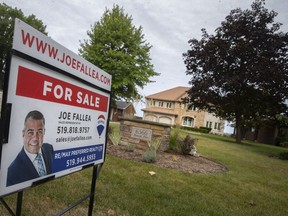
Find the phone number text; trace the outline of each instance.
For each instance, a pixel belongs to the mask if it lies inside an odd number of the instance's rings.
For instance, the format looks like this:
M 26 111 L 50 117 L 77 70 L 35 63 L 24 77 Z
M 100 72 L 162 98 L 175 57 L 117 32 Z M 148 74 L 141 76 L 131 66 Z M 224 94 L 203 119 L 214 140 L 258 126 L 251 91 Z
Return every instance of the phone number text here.
M 79 133 L 89 133 L 89 131 L 90 127 L 82 127 L 70 126 L 72 127 L 66 126 L 58 126 L 57 129 L 57 134 L 64 134 Z
M 75 158 L 69 159 L 66 161 L 66 167 L 69 168 L 67 167 L 72 167 L 86 163 L 96 160 L 96 154 L 90 154 L 88 155 Z

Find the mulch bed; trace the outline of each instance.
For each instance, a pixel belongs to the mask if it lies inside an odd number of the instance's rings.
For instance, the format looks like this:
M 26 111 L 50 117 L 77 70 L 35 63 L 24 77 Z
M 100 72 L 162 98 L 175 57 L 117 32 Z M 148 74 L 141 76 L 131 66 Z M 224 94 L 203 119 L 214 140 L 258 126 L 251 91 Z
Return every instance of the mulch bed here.
M 227 172 L 229 169 L 222 164 L 204 157 L 202 156 L 197 157 L 189 155 L 184 155 L 173 153 L 161 151 L 157 151 L 156 163 L 151 163 L 157 166 L 162 167 L 179 170 L 180 171 L 190 173 L 220 173 Z M 143 155 L 145 150 L 139 148 L 135 148 L 133 152 L 126 151 L 125 146 L 121 145 L 113 145 L 108 143 L 106 150 L 107 154 L 119 157 L 124 159 L 137 161 L 144 163 L 143 159 Z

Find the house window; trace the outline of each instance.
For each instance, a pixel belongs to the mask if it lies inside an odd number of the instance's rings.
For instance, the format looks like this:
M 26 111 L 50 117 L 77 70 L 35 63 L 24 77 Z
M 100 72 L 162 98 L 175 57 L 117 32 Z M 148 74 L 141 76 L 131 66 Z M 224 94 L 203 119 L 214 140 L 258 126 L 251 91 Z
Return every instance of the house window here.
M 163 107 L 163 103 L 164 105 L 163 101 L 159 101 L 158 105 L 159 103 L 159 107 Z
M 198 111 L 198 108 L 194 106 L 192 107 L 192 111 Z
M 221 124 L 219 122 L 217 125 L 217 129 L 220 130 L 221 126 Z
M 206 127 L 208 128 L 212 128 L 212 122 L 208 121 L 206 123 Z
M 219 131 L 219 128 L 220 124 L 216 122 L 215 121 L 214 128 L 214 129 L 218 129 Z
M 190 104 L 187 104 L 187 110 L 190 111 L 198 111 L 198 108 Z
M 166 104 L 166 108 L 171 108 L 172 107 L 172 103 L 171 102 L 167 102 Z
M 194 123 L 194 119 L 190 117 L 184 117 L 183 120 L 182 125 L 185 126 L 193 127 Z

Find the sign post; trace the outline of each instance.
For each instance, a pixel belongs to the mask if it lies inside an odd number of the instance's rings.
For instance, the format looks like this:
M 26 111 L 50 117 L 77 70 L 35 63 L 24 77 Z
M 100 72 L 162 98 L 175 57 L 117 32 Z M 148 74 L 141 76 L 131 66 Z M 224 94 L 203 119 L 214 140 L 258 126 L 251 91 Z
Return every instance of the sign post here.
M 91 185 L 91 193 L 87 196 L 93 201 L 97 176 L 105 158 L 106 142 L 109 114 L 110 95 L 112 78 L 109 74 L 54 41 L 16 18 L 11 59 L 8 73 L 9 79 L 7 90 L 5 94 L 2 110 L 1 129 L 0 162 L 0 197 L 3 204 L 4 200 L 1 198 L 7 195 L 30 187 L 36 184 L 41 183 L 79 171 L 86 167 L 93 166 L 93 177 Z M 21 201 L 23 195 L 19 194 L 19 198 Z

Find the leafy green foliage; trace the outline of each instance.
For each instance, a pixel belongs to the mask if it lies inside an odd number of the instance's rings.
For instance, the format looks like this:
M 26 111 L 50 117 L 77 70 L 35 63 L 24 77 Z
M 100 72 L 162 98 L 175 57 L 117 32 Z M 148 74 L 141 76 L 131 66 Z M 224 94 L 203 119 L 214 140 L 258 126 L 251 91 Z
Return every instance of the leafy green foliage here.
M 149 149 L 156 151 L 157 151 L 161 144 L 161 139 L 154 139 L 152 140 L 147 142 L 148 144 Z
M 96 65 L 113 76 L 112 85 L 112 103 L 117 99 L 136 100 L 142 98 L 138 92 L 137 87 L 143 88 L 147 83 L 151 82 L 149 78 L 158 74 L 153 70 L 153 66 L 150 61 L 149 53 L 152 46 L 144 40 L 144 36 L 142 32 L 142 27 L 136 28 L 132 22 L 132 17 L 125 14 L 123 9 L 116 5 L 111 11 L 107 9 L 102 17 L 100 21 L 96 22 L 90 31 L 88 31 L 89 40 L 84 40 L 79 51 L 84 58 Z
M 125 146 L 125 150 L 128 152 L 134 152 L 135 148 L 135 145 L 131 143 L 129 143 Z
M 279 154 L 279 158 L 283 160 L 288 160 L 288 152 L 282 152 Z
M 178 142 L 179 144 L 180 138 L 179 139 L 180 133 L 180 128 L 176 128 L 173 130 L 172 131 L 169 138 L 169 150 L 176 151 L 178 151 L 179 147 Z
M 15 18 L 19 18 L 21 20 L 32 26 L 41 32 L 45 34 L 47 34 L 46 30 L 46 26 L 44 26 L 42 21 L 38 19 L 33 15 L 25 16 L 21 10 L 22 9 L 13 8 L 4 3 L 0 3 L 0 89 L 4 88 L 3 87 L 3 82 L 5 67 L 5 63 L 7 56 L 10 51 L 12 47 L 13 34 Z
M 148 149 L 144 152 L 143 157 L 144 162 L 151 163 L 155 162 L 156 160 L 156 158 L 157 154 L 155 150 L 148 148 L 150 149 Z
M 109 132 L 108 136 L 113 145 L 118 145 L 121 137 L 120 138 L 120 134 L 116 131 L 113 130 L 111 133 Z
M 288 128 L 288 115 L 278 114 L 280 115 L 276 115 L 276 118 L 279 123 L 281 127 L 286 128 Z
M 108 137 L 110 141 L 111 141 L 113 145 L 118 145 L 121 137 L 120 136 L 119 128 L 118 126 L 113 124 L 109 124 L 108 131 Z
M 208 133 L 213 129 L 205 127 L 195 128 L 185 126 L 181 126 L 181 130 L 182 129 L 190 131 L 198 132 L 203 133 Z
M 144 152 L 143 156 L 143 160 L 146 162 L 151 163 L 156 161 L 157 151 L 161 144 L 161 139 L 154 139 L 149 142 L 147 142 L 149 148 Z
M 189 134 L 179 143 L 180 149 L 180 153 L 184 155 L 188 155 L 194 147 L 196 145 L 197 139 L 192 138 Z
M 191 49 L 184 53 L 183 55 L 187 70 L 186 74 L 192 76 L 190 83 L 192 87 L 189 91 L 187 101 L 191 103 L 195 106 L 213 112 L 218 116 L 228 120 L 232 120 L 236 122 L 236 141 L 241 142 L 241 127 L 248 121 L 256 121 L 263 118 L 267 119 L 274 118 L 276 114 L 287 112 L 287 107 L 284 102 L 288 94 L 288 67 L 287 63 L 288 45 L 288 33 L 279 32 L 281 23 L 274 23 L 274 19 L 278 14 L 273 11 L 268 11 L 264 6 L 265 0 L 255 0 L 251 6 L 251 10 L 241 10 L 240 8 L 232 10 L 216 31 L 215 35 L 208 35 L 205 29 L 202 29 L 202 40 L 192 39 L 189 42 Z

